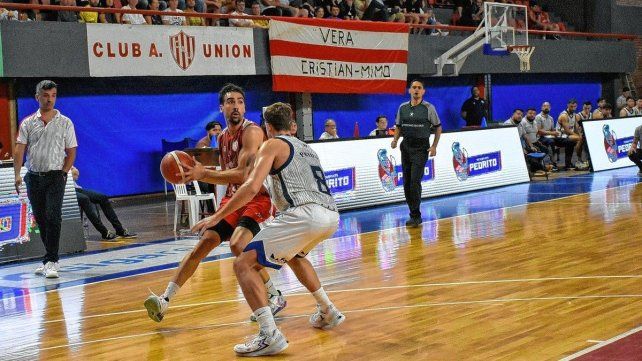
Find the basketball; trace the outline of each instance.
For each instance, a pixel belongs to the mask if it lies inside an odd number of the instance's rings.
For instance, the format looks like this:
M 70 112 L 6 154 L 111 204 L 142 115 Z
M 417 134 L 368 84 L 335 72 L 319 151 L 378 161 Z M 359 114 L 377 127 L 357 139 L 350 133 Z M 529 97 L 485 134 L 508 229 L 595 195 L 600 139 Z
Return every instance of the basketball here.
M 174 184 L 183 184 L 186 182 L 184 174 L 186 170 L 183 165 L 195 166 L 195 162 L 191 156 L 182 151 L 173 151 L 166 154 L 161 161 L 160 170 L 162 175 L 167 182 Z

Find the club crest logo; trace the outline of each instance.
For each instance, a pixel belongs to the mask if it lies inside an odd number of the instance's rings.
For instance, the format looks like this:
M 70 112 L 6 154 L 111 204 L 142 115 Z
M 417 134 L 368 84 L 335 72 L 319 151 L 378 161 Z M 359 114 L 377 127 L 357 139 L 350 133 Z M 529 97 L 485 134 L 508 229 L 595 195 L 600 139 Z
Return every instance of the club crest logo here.
M 394 157 L 388 155 L 387 149 L 379 149 L 377 153 L 378 163 L 379 161 L 378 170 L 379 176 L 382 186 L 386 192 L 390 192 L 394 190 L 397 186 L 398 181 L 397 180 L 396 163 Z
M 458 180 L 463 181 L 467 179 L 469 175 L 468 166 L 468 155 L 466 149 L 461 147 L 460 142 L 454 142 L 451 147 L 453 155 L 452 162 L 453 160 L 453 166 L 456 176 Z
M 617 136 L 614 131 L 610 130 L 609 124 L 605 124 L 602 128 L 603 133 L 604 137 L 604 145 L 605 149 L 609 162 L 613 163 L 618 160 L 617 141 Z
M 182 30 L 178 34 L 174 35 L 169 38 L 170 42 L 170 49 L 173 57 L 178 66 L 183 70 L 187 70 L 193 62 L 195 54 L 196 49 L 195 42 L 195 37 L 185 34 Z

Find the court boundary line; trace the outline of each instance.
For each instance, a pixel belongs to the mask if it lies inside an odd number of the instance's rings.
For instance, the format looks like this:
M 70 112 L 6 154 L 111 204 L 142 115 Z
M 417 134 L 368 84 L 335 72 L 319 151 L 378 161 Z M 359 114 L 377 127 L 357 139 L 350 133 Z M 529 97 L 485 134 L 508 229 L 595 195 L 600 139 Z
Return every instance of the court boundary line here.
M 542 301 L 574 300 L 597 299 L 630 298 L 642 298 L 642 294 L 620 294 L 618 295 L 600 295 L 566 296 L 539 297 L 529 298 L 505 298 L 481 300 L 469 301 L 457 301 L 433 303 L 425 303 L 413 305 L 409 305 L 365 308 L 350 310 L 342 310 L 343 314 L 397 310 L 413 308 L 466 305 L 485 304 L 489 305 L 502 303 L 515 302 Z M 29 349 L 37 346 L 39 352 L 47 350 L 78 346 L 102 342 L 147 336 L 157 334 L 176 332 L 188 330 L 193 330 L 206 329 L 246 324 L 252 324 L 250 320 L 218 324 L 214 324 L 198 327 L 170 329 L 172 330 L 165 329 L 149 332 L 119 336 L 61 345 L 40 348 L 40 343 L 36 343 L 25 345 L 22 347 Z M 304 315 L 294 315 L 276 318 L 280 321 L 285 320 L 310 316 L 306 314 Z
M 579 351 L 573 354 L 560 359 L 560 361 L 569 361 L 577 358 L 599 349 L 636 333 L 642 331 L 642 325 L 608 339 L 597 344 Z
M 491 212 L 501 209 L 505 210 L 527 206 L 533 204 L 538 204 L 560 200 L 573 197 L 627 187 L 636 186 L 642 182 L 638 181 L 637 182 L 603 189 L 569 195 L 558 198 L 526 203 L 476 212 L 424 221 L 421 225 L 437 222 L 444 220 L 448 220 Z M 89 285 L 117 280 L 136 276 L 143 275 L 157 271 L 158 269 L 148 271 L 144 269 L 123 272 L 125 275 L 92 282 L 84 282 L 83 280 L 71 281 L 69 283 L 82 282 L 79 284 L 74 284 L 65 286 L 65 283 L 58 283 L 54 289 L 36 291 L 30 294 L 37 294 L 57 291 L 63 289 Z M 334 237 L 326 240 L 324 242 L 336 240 L 349 236 L 360 235 L 365 235 L 369 234 L 402 229 L 407 229 L 406 225 L 359 233 L 352 235 L 346 235 L 338 237 Z M 230 257 L 223 258 L 223 257 L 208 261 L 204 260 L 200 263 L 208 263 L 214 261 L 220 261 L 232 258 L 234 257 L 230 254 Z M 96 251 L 96 253 L 109 251 L 109 249 Z M 38 286 L 35 290 L 39 288 L 52 287 L 50 286 Z M 175 267 L 166 267 L 161 270 L 171 269 Z M 102 277 L 109 277 L 109 275 L 99 276 Z M 164 243 L 168 240 L 164 242 L 157 241 L 157 243 Z
M 562 281 L 582 280 L 613 279 L 633 279 L 642 278 L 642 275 L 597 275 L 595 276 L 580 276 L 558 277 L 536 278 L 512 279 L 466 281 L 432 283 L 409 285 L 404 285 L 373 287 L 355 288 L 332 290 L 325 290 L 328 293 L 365 292 L 392 289 L 417 288 L 442 287 L 469 285 L 506 283 L 535 282 Z M 143 308 L 139 309 L 121 311 L 90 315 L 80 317 L 43 321 L 42 324 L 65 322 L 71 320 L 78 321 L 96 318 L 148 312 Z M 172 309 L 178 309 L 230 303 L 244 302 L 245 298 L 230 299 L 210 301 L 175 305 L 168 308 Z M 286 297 L 294 297 L 309 296 L 309 292 L 284 293 Z

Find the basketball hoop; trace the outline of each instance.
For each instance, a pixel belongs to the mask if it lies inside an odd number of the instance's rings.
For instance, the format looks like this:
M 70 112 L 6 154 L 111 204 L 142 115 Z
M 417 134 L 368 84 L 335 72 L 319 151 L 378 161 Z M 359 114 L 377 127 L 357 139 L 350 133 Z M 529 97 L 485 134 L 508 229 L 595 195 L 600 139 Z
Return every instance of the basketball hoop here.
M 526 72 L 530 71 L 530 60 L 531 56 L 535 49 L 535 46 L 521 45 L 519 46 L 511 46 L 507 47 L 508 51 L 515 54 L 519 57 L 520 63 L 520 72 Z

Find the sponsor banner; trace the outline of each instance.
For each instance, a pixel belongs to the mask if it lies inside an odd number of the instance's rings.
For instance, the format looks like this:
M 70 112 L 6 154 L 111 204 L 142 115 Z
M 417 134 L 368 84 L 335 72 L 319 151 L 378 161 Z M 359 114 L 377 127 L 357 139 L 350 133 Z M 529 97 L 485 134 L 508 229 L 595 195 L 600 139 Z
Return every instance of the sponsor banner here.
M 23 243 L 29 241 L 29 233 L 35 225 L 35 221 L 32 215 L 29 202 L 26 197 L 15 197 L 0 198 L 0 247 L 13 243 Z
M 422 180 L 422 197 L 428 197 L 470 191 L 530 181 L 516 127 L 507 127 L 472 131 L 443 133 L 437 148 L 437 155 L 427 161 Z M 390 143 L 392 138 L 373 138 L 368 139 L 333 142 L 319 142 L 309 144 L 319 155 L 324 170 L 343 169 L 353 169 L 354 179 L 349 191 L 350 197 L 342 196 L 346 193 L 333 191 L 339 186 L 336 182 L 329 185 L 340 209 L 348 209 L 404 201 L 403 188 L 404 178 L 399 147 L 391 150 Z M 502 139 L 501 143 L 495 139 Z
M 327 185 L 329 190 L 334 194 L 344 193 L 347 192 L 354 191 L 355 187 L 355 177 L 356 179 L 355 171 L 355 167 L 328 171 L 324 172 Z
M 202 75 L 256 75 L 253 33 L 252 28 L 220 27 L 141 26 L 114 26 L 110 24 L 88 24 L 86 28 L 90 75 L 97 77 L 120 76 L 179 76 Z
M 286 91 L 324 93 L 404 93 L 406 85 L 408 49 L 408 24 L 384 23 L 354 22 L 294 18 L 283 21 L 275 20 L 270 21 L 269 39 L 274 91 Z
M 625 167 L 635 165 L 628 158 L 628 152 L 633 142 L 633 135 L 636 127 L 642 125 L 642 117 L 629 117 L 627 118 L 616 118 L 597 120 L 587 120 L 583 122 L 584 131 L 590 155 L 592 167 L 594 171 L 598 171 Z

